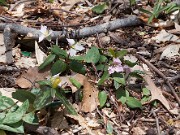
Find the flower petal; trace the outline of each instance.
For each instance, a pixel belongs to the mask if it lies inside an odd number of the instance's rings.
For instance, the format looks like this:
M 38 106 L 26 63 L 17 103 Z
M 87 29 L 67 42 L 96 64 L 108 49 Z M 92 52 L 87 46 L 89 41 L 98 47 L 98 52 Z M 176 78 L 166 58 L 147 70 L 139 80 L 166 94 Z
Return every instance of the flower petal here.
M 41 27 L 40 31 L 44 34 L 45 34 L 47 30 L 47 26 L 45 26 L 41 25 Z
M 73 39 L 67 39 L 68 42 L 70 46 L 74 45 L 75 44 L 75 40 Z
M 114 58 L 113 61 L 113 63 L 118 64 L 122 64 L 122 63 L 119 58 Z
M 122 66 L 115 66 L 114 69 L 116 72 L 123 72 L 124 70 Z
M 110 66 L 108 69 L 109 74 L 111 74 L 115 72 L 114 67 Z
M 75 56 L 77 52 L 75 49 L 72 48 L 67 51 L 68 52 L 70 56 Z
M 81 44 L 77 43 L 74 45 L 74 49 L 79 50 L 77 51 L 81 51 L 85 49 Z
M 39 36 L 39 42 L 40 42 L 45 39 L 45 36 L 43 34 Z

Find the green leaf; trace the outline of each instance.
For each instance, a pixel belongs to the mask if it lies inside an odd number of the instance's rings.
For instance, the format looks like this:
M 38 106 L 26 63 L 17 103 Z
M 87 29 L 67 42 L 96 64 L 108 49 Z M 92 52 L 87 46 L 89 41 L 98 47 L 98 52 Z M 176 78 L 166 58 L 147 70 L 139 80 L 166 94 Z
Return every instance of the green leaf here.
M 26 57 L 30 57 L 31 56 L 31 52 L 23 51 L 21 52 L 23 56 L 24 55 Z
M 102 14 L 108 7 L 106 3 L 104 1 L 104 3 L 97 5 L 92 8 L 92 11 L 98 14 Z
M 77 80 L 73 78 L 69 78 L 70 82 L 78 89 L 80 89 L 82 86 Z
M 99 71 L 99 70 L 102 71 L 107 71 L 108 69 L 108 65 L 102 64 L 100 64 L 96 66 L 96 70 Z
M 70 56 L 71 61 L 72 60 L 84 61 L 85 56 L 84 55 L 81 55 L 77 56 L 72 56 L 74 57 Z
M 52 84 L 50 80 L 44 80 L 36 82 L 41 86 L 47 85 L 45 86 L 51 86 Z
M 99 81 L 98 80 L 98 85 L 102 85 L 104 82 L 105 81 L 109 78 L 110 75 L 109 75 L 108 71 L 105 71 L 103 75 Z
M 135 62 L 134 63 L 128 60 L 123 61 L 126 62 L 124 63 L 130 67 L 133 67 L 138 64 Z
M 83 64 L 75 60 L 72 60 L 69 65 L 71 70 L 73 70 L 73 71 L 81 74 L 85 74 L 86 72 L 86 70 Z
M 136 0 L 130 0 L 130 4 L 131 6 L 136 4 Z
M 52 76 L 57 74 L 60 73 L 61 73 L 65 71 L 67 67 L 67 65 L 64 61 L 60 60 L 57 60 L 53 65 L 51 69 Z
M 34 107 L 37 109 L 35 110 L 39 110 L 45 106 L 49 103 L 50 103 L 52 99 L 51 94 L 50 87 L 49 90 L 44 90 L 40 92 L 37 96 L 35 101 L 34 102 Z
M 15 105 L 14 101 L 12 99 L 5 96 L 0 96 L 0 111 L 2 111 L 12 107 L 15 108 L 18 106 L 16 105 Z
M 27 99 L 15 112 L 11 112 L 7 113 L 5 118 L 4 119 L 2 123 L 5 124 L 10 124 L 18 122 L 22 119 L 23 115 L 25 114 L 29 107 L 29 102 Z
M 10 125 L 6 125 L 0 124 L 0 129 L 12 132 L 18 133 L 22 133 L 23 135 L 24 131 L 24 125 L 23 127 L 22 122 L 17 122 L 19 123 L 15 123 Z
M 131 97 L 127 97 L 126 103 L 129 107 L 133 109 L 136 108 L 140 108 L 141 110 L 142 106 L 141 102 L 136 99 L 137 98 Z
M 94 46 L 95 47 L 93 47 L 89 50 L 88 51 L 86 55 L 85 56 L 85 62 L 90 63 L 94 63 L 95 64 L 99 61 L 100 57 L 100 54 L 98 48 Z
M 77 112 L 76 111 L 71 104 L 62 93 L 61 91 L 57 90 L 56 91 L 56 96 L 63 104 L 64 105 L 68 112 L 69 113 L 73 115 L 77 115 Z
M 34 125 L 38 125 L 38 119 L 35 113 L 34 112 L 30 112 L 30 113 L 24 115 L 23 120 L 24 121 L 27 123 Z
M 144 96 L 149 96 L 150 95 L 150 91 L 146 88 L 143 88 L 142 91 Z
M 45 60 L 39 67 L 39 70 L 41 70 L 45 68 L 47 66 L 53 62 L 56 56 L 55 54 L 50 54 Z
M 121 102 L 122 104 L 126 104 L 125 103 L 127 99 L 128 96 L 129 98 L 129 92 L 126 90 L 122 89 L 118 89 L 116 92 L 116 96 L 117 100 Z
M 25 90 L 16 90 L 16 91 L 12 93 L 12 96 L 13 98 L 18 100 L 19 101 L 24 102 L 28 99 L 30 104 L 33 104 L 34 100 L 35 100 L 36 96 L 30 92 Z
M 100 104 L 100 108 L 102 108 L 105 104 L 107 100 L 107 93 L 104 91 L 102 91 L 98 93 L 98 97 Z
M 141 100 L 141 104 L 143 104 L 150 100 L 152 98 L 149 96 L 144 96 Z
M 5 5 L 6 7 L 7 3 L 6 0 L 0 0 L 0 5 Z
M 143 79 L 141 75 L 138 75 L 140 74 L 136 72 L 132 72 L 128 74 L 130 75 L 128 76 L 135 77 L 142 80 Z
M 66 51 L 60 48 L 58 47 L 60 46 L 55 45 L 51 48 L 51 52 L 55 54 L 61 58 L 63 58 L 63 59 L 68 57 L 68 55 Z
M 121 50 L 117 52 L 116 53 L 116 57 L 119 57 L 120 59 L 124 57 L 127 53 L 127 50 Z
M 108 50 L 111 55 L 112 55 L 115 59 L 116 55 L 115 51 L 111 48 Z
M 99 63 L 104 63 L 108 61 L 106 60 L 108 60 L 106 56 L 102 55 L 100 55 Z
M 119 83 L 120 84 L 125 85 L 125 78 L 123 77 L 124 78 L 117 77 L 113 77 L 113 80 Z
M 5 118 L 6 114 L 7 113 L 4 112 L 0 113 L 0 122 L 1 124 L 4 118 Z
M 106 130 L 109 135 L 112 135 L 113 131 L 113 127 L 111 123 L 108 121 L 106 126 Z
M 140 11 L 150 15 L 152 15 L 152 12 L 149 11 L 141 8 L 140 10 L 139 8 Z

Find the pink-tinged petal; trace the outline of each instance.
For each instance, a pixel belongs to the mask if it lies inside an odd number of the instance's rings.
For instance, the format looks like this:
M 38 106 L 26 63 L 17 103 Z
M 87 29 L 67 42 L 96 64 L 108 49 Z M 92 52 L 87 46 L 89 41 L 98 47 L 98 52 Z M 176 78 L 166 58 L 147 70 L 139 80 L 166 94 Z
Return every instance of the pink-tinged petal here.
M 117 72 L 123 72 L 124 70 L 122 66 L 117 66 L 117 68 L 116 66 L 114 70 Z
M 79 50 L 77 51 L 81 51 L 85 49 L 81 44 L 77 43 L 74 45 L 74 49 Z
M 77 52 L 75 49 L 72 48 L 67 51 L 68 52 L 70 56 L 75 56 Z
M 123 64 L 122 63 L 119 58 L 114 58 L 113 61 L 113 63 L 119 64 Z
M 130 67 L 126 65 L 123 67 L 126 73 L 129 74 L 131 71 Z
M 114 67 L 110 66 L 108 69 L 109 74 L 111 74 L 115 72 Z
M 41 27 L 40 31 L 44 34 L 45 34 L 47 30 L 47 26 L 45 26 L 41 25 Z
M 73 39 L 67 39 L 68 42 L 70 46 L 74 45 L 75 44 L 75 40 Z
M 45 36 L 43 34 L 39 36 L 39 41 L 40 43 L 43 39 L 44 41 Z

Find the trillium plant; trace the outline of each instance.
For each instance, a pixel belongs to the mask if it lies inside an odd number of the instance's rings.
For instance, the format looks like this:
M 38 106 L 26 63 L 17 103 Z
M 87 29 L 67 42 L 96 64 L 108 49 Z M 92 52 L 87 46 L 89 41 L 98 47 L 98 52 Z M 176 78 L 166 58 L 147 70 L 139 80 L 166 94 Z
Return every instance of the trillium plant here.
M 85 49 L 79 42 L 75 42 L 75 40 L 73 39 L 67 39 L 67 40 L 69 44 L 70 48 L 67 52 L 70 56 L 76 56 L 76 54 L 80 51 L 84 50 Z
M 51 41 L 51 38 L 52 30 L 48 30 L 47 27 L 48 26 L 45 26 L 41 25 L 41 30 L 40 28 L 41 35 L 39 37 L 39 42 L 40 42 L 45 39 L 48 39 L 46 40 Z

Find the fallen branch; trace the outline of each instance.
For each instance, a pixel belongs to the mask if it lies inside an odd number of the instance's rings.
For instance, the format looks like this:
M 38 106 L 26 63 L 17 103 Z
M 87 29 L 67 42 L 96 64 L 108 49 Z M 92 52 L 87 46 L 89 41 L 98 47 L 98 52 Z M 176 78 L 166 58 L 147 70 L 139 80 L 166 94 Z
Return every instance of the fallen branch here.
M 120 19 L 116 19 L 116 20 L 105 23 L 90 27 L 86 27 L 78 30 L 66 31 L 53 31 L 51 35 L 51 38 L 54 40 L 58 38 L 58 39 L 65 38 L 81 38 L 89 36 L 94 34 L 111 31 L 123 27 L 136 26 L 142 24 L 142 21 L 138 18 L 135 16 L 129 16 L 128 18 Z M 25 35 L 34 39 L 38 39 L 39 37 L 42 33 L 38 30 L 37 29 L 24 26 L 18 24 L 10 23 L 0 23 L 0 30 L 3 31 L 7 26 L 12 30 L 10 31 L 14 32 L 18 34 Z

